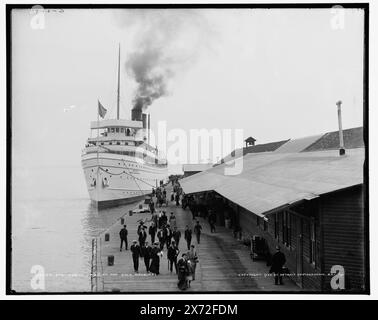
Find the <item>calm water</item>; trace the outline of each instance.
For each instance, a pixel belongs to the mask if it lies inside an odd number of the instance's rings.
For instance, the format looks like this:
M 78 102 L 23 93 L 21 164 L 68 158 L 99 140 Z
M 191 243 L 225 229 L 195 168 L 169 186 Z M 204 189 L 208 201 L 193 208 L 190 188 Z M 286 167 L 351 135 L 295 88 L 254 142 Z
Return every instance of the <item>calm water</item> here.
M 14 169 L 12 180 L 12 289 L 21 292 L 33 292 L 31 285 L 31 280 L 34 275 L 31 271 L 32 267 L 38 265 L 44 267 L 45 277 L 45 291 L 52 292 L 74 291 L 81 292 L 90 290 L 91 239 L 107 228 L 131 208 L 134 204 L 99 211 L 95 208 L 91 207 L 85 184 L 84 176 L 80 167 L 58 168 Z

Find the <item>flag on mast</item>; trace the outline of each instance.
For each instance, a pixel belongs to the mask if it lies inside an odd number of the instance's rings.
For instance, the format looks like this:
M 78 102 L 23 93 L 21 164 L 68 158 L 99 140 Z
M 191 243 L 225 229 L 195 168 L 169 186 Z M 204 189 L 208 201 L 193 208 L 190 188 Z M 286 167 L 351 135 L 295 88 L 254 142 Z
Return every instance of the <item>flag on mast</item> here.
M 107 109 L 101 104 L 99 100 L 98 101 L 98 113 L 101 118 L 104 118 L 107 112 Z

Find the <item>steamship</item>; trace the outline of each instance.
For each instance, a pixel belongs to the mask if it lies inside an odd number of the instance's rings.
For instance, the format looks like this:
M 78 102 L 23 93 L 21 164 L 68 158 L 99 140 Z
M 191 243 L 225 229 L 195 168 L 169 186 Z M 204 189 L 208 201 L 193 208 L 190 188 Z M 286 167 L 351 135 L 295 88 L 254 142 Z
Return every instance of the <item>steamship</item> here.
M 142 198 L 160 184 L 167 178 L 167 160 L 160 155 L 158 149 L 150 145 L 150 115 L 145 113 L 140 109 L 131 109 L 131 120 L 119 118 L 120 60 L 120 53 L 119 51 L 118 68 L 117 119 L 96 120 L 91 122 L 90 128 L 97 131 L 97 137 L 89 138 L 82 152 L 81 160 L 88 191 L 91 201 L 99 208 L 119 205 L 132 202 Z

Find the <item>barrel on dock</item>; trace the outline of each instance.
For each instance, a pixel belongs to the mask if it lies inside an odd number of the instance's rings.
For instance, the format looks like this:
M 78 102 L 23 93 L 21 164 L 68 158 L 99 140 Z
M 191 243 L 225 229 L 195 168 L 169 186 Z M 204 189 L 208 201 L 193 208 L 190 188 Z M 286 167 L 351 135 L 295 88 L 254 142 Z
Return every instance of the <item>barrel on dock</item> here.
M 113 266 L 114 264 L 114 256 L 113 255 L 109 255 L 108 258 L 108 266 Z
M 109 233 L 105 233 L 105 241 L 109 241 L 110 240 L 110 236 Z
M 125 221 L 125 220 L 126 219 L 122 218 L 119 220 L 121 221 L 121 225 L 124 225 Z
M 129 216 L 132 216 L 133 214 L 132 210 L 129 211 Z

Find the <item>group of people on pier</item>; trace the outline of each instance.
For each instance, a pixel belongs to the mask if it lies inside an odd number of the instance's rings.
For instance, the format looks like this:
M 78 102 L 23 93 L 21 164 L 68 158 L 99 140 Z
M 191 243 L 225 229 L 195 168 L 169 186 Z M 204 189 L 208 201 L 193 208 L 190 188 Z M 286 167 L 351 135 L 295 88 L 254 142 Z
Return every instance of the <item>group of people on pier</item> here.
M 195 280 L 196 265 L 199 262 L 195 246 L 192 242 L 193 231 L 199 245 L 202 227 L 198 220 L 192 231 L 187 224 L 183 235 L 186 245 L 187 251 L 183 252 L 180 258 L 180 251 L 179 246 L 182 235 L 177 226 L 176 217 L 172 211 L 168 217 L 165 211 L 156 212 L 154 202 L 151 200 L 150 209 L 151 215 L 150 219 L 140 220 L 137 229 L 137 239 L 133 240 L 130 249 L 132 257 L 134 272 L 139 273 L 139 260 L 143 260 L 146 272 L 157 275 L 160 275 L 160 263 L 165 251 L 168 263 L 168 269 L 171 273 L 176 272 L 178 279 L 178 287 L 182 290 L 189 288 L 191 281 Z M 121 241 L 120 252 L 122 250 L 124 243 L 127 251 L 128 249 L 128 242 L 127 240 L 128 232 L 125 224 L 119 233 Z M 158 207 L 159 205 L 159 197 L 165 199 L 166 193 L 164 188 L 159 188 L 154 191 Z M 174 197 L 172 201 L 178 202 L 181 200 Z M 150 244 L 148 241 L 148 235 L 150 239 Z M 179 195 L 178 190 L 175 194 Z M 150 223 L 147 228 L 147 223 Z
M 178 228 L 175 214 L 172 211 L 168 216 L 165 210 L 156 211 L 154 203 L 151 198 L 150 207 L 151 214 L 150 218 L 138 221 L 137 232 L 137 240 L 133 240 L 130 250 L 132 256 L 134 271 L 138 272 L 140 259 L 144 262 L 146 272 L 157 275 L 160 275 L 160 264 L 165 253 L 168 264 L 168 269 L 171 274 L 175 272 L 178 278 L 178 289 L 185 290 L 190 287 L 191 281 L 195 280 L 196 268 L 199 261 L 195 246 L 192 242 L 193 237 L 199 246 L 201 242 L 202 227 L 197 217 L 202 217 L 208 220 L 211 233 L 215 233 L 216 215 L 212 208 L 207 206 L 190 196 L 184 195 L 180 186 L 176 184 L 170 199 L 177 207 L 181 204 L 184 209 L 188 207 L 193 216 L 193 229 L 188 225 L 186 225 L 182 235 Z M 269 272 L 274 274 L 275 284 L 283 284 L 282 280 L 283 268 L 286 260 L 285 255 L 281 252 L 279 247 L 276 247 L 276 253 L 269 258 L 271 267 Z M 156 207 L 158 207 L 160 199 L 167 200 L 167 191 L 162 187 L 153 191 L 156 198 Z M 121 239 L 121 252 L 124 243 L 127 251 L 128 247 L 127 237 L 128 233 L 126 225 L 121 230 L 119 234 Z M 182 236 L 185 242 L 185 250 L 181 253 L 179 247 Z M 148 241 L 148 236 L 150 239 L 150 244 Z

